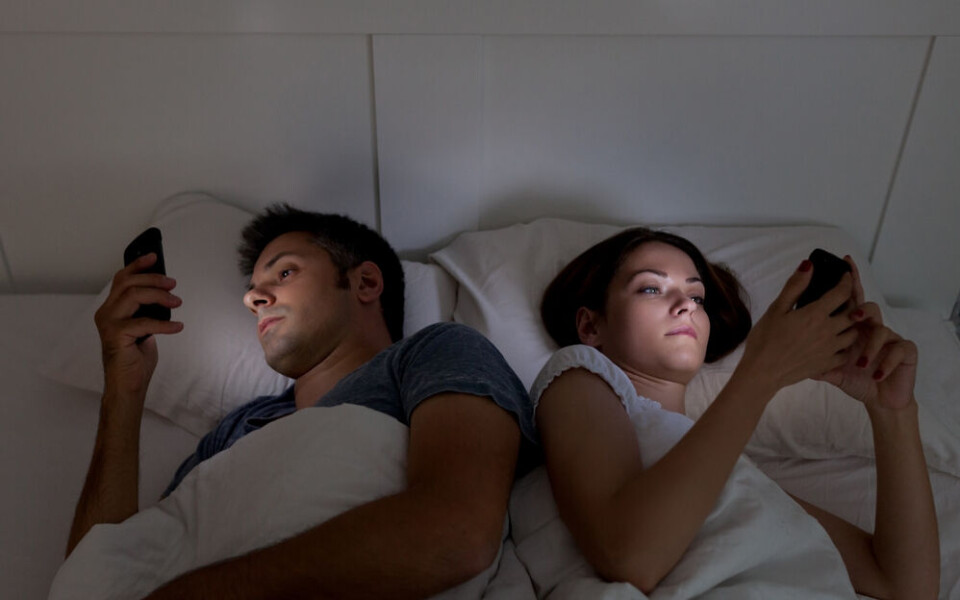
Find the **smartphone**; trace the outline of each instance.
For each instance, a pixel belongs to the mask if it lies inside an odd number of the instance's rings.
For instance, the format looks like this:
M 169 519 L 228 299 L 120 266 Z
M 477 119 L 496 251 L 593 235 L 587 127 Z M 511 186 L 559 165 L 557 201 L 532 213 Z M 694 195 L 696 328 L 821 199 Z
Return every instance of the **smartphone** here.
M 818 247 L 811 252 L 809 259 L 813 265 L 813 271 L 812 278 L 808 286 L 801 295 L 796 303 L 796 307 L 800 308 L 818 299 L 839 283 L 844 274 L 852 270 L 850 265 L 844 260 Z M 831 316 L 838 314 L 846 307 L 846 302 L 831 313 Z
M 136 237 L 126 248 L 124 252 L 124 262 L 125 266 L 142 256 L 150 253 L 154 253 L 158 256 L 156 261 L 153 265 L 141 272 L 166 275 L 162 245 L 162 238 L 160 230 L 155 227 L 151 227 Z M 169 321 L 172 317 L 170 308 L 157 304 L 141 305 L 132 318 L 146 317 L 159 320 Z

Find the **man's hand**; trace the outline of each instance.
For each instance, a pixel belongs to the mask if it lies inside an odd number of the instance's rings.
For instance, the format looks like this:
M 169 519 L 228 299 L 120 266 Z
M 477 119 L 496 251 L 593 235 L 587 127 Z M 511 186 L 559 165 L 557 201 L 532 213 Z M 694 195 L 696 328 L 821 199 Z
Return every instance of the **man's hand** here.
M 174 321 L 167 322 L 146 318 L 132 318 L 140 305 L 157 303 L 171 308 L 179 306 L 182 300 L 169 292 L 176 286 L 175 280 L 164 275 L 140 272 L 157 261 L 157 255 L 152 253 L 139 258 L 115 274 L 109 295 L 95 315 L 95 321 L 101 341 L 106 386 L 122 396 L 143 397 L 158 360 L 156 344 L 152 334 L 173 334 L 182 330 L 182 323 Z M 137 340 L 145 336 L 150 336 L 138 344 Z

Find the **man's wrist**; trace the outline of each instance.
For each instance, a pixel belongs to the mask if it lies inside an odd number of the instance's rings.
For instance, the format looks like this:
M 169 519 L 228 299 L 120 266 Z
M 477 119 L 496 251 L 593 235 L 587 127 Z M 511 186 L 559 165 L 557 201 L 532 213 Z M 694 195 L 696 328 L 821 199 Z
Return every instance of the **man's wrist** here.
M 101 401 L 101 420 L 106 419 L 110 425 L 116 425 L 132 421 L 139 425 L 145 405 L 145 392 L 133 392 L 121 390 L 107 383 Z

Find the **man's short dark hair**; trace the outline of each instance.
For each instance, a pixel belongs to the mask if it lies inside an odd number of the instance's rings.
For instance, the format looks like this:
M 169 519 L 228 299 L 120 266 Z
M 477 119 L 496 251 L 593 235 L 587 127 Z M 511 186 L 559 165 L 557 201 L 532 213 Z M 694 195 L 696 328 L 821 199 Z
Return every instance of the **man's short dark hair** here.
M 347 287 L 347 272 L 366 261 L 371 261 L 379 267 L 383 277 L 383 291 L 380 297 L 381 311 L 391 339 L 398 342 L 403 336 L 404 302 L 404 273 L 398 256 L 386 240 L 367 226 L 343 215 L 310 212 L 297 209 L 284 203 L 270 206 L 246 226 L 242 233 L 242 241 L 238 249 L 240 257 L 239 263 L 242 273 L 248 277 L 252 274 L 256 262 L 267 245 L 281 235 L 292 232 L 304 232 L 310 234 L 316 244 L 327 251 L 339 272 L 341 287 Z

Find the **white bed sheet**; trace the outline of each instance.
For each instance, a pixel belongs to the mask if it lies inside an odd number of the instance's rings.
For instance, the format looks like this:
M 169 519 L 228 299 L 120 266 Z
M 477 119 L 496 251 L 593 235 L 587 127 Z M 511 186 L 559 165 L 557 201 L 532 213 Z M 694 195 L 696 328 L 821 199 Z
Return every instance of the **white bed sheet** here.
M 759 458 L 756 463 L 767 475 L 779 483 L 786 491 L 815 505 L 825 509 L 868 531 L 872 531 L 876 507 L 873 491 L 876 484 L 876 475 L 873 458 L 850 457 L 827 460 L 782 459 L 780 460 Z M 938 518 L 941 549 L 941 574 L 940 599 L 960 600 L 960 478 L 931 469 L 930 476 Z

